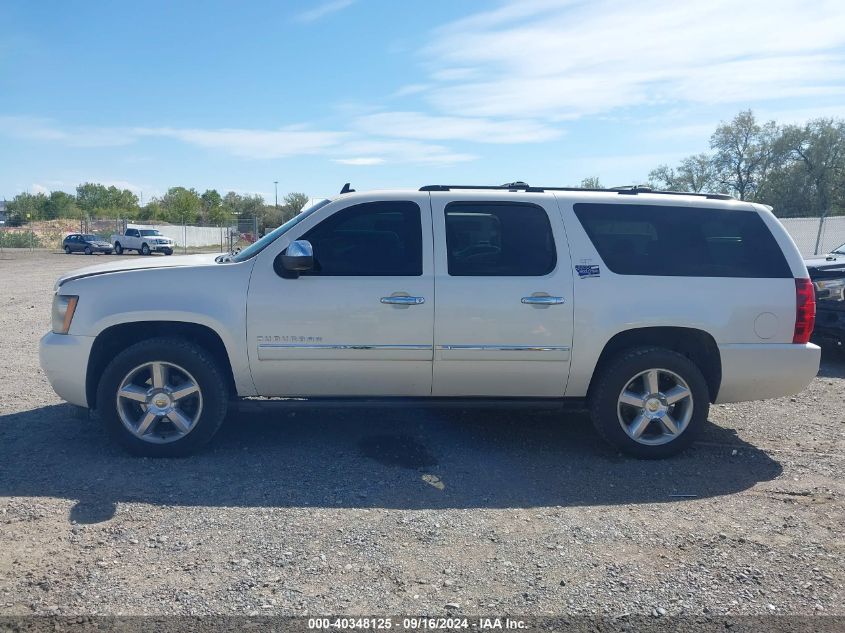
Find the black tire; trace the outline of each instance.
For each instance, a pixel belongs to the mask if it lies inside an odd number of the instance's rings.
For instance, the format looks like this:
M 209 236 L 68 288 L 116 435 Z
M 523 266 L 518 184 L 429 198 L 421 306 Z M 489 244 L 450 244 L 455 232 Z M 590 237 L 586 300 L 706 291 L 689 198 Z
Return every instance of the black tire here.
M 122 245 L 118 242 L 116 242 L 114 248 L 114 250 L 117 255 L 121 255 L 122 254 L 124 249 L 123 249 Z
M 146 243 L 142 245 L 140 253 L 145 256 L 148 256 L 152 253 L 149 247 Z
M 589 406 L 593 424 L 603 439 L 622 452 L 635 457 L 645 459 L 655 459 L 669 457 L 682 451 L 692 443 L 706 421 L 709 413 L 709 392 L 706 381 L 698 367 L 688 358 L 672 350 L 654 347 L 642 347 L 624 351 L 606 363 L 596 378 L 597 382 L 591 390 Z M 686 426 L 674 439 L 662 444 L 643 444 L 632 438 L 623 428 L 619 415 L 620 406 L 619 402 L 620 394 L 637 375 L 651 369 L 669 370 L 681 378 L 687 385 L 692 398 L 692 414 Z
M 71 254 L 71 250 L 69 246 L 65 245 L 64 248 L 64 252 L 69 255 Z
M 84 254 L 87 255 L 92 255 L 93 253 L 91 248 L 87 246 L 86 246 L 84 250 Z
M 169 256 L 173 254 L 173 250 L 171 249 L 166 249 L 165 248 L 164 253 L 166 256 Z
M 98 415 L 108 429 L 127 450 L 135 455 L 153 457 L 175 457 L 187 455 L 197 450 L 208 442 L 219 429 L 227 413 L 229 391 L 223 372 L 216 361 L 204 348 L 180 338 L 160 337 L 139 342 L 119 353 L 109 364 L 103 373 L 98 387 L 97 408 Z M 196 380 L 202 396 L 202 409 L 195 425 L 185 436 L 168 443 L 154 443 L 138 438 L 124 425 L 118 412 L 117 393 L 122 381 L 134 368 L 153 361 L 161 361 L 174 364 L 188 371 Z

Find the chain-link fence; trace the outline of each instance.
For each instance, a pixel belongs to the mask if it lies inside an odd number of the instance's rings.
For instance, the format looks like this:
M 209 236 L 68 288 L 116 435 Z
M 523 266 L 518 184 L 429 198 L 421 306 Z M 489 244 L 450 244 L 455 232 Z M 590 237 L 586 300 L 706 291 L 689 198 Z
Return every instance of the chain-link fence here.
M 816 217 L 779 218 L 781 222 L 790 234 L 804 257 L 829 253 L 845 242 L 845 216 Z
M 38 220 L 25 219 L 15 226 L 0 226 L 0 248 L 61 250 L 64 238 L 70 234 L 93 235 L 105 241 L 114 242 L 116 237 L 125 234 L 127 228 L 158 231 L 162 236 L 172 239 L 176 247 L 175 252 L 180 254 L 235 251 L 246 247 L 260 237 L 258 219 L 252 218 L 238 218 L 225 225 L 191 224 L 175 224 L 130 220 L 123 218 L 97 218 Z

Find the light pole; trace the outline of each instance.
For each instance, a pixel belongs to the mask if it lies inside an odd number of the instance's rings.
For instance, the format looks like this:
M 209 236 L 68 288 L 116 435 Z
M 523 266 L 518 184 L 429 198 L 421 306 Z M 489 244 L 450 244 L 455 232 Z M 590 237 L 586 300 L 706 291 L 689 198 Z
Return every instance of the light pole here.
M 278 181 L 274 181 L 275 197 L 275 208 L 278 209 Z

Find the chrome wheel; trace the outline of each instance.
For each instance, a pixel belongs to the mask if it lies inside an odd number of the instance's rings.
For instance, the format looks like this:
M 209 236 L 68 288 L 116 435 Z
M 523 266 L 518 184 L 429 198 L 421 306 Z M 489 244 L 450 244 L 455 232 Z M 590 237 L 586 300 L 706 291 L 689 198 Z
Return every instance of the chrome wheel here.
M 124 426 L 136 437 L 144 441 L 154 443 L 168 443 L 181 439 L 193 430 L 201 416 L 203 401 L 199 384 L 189 372 L 175 364 L 161 361 L 153 361 L 132 369 L 121 382 L 117 394 L 117 411 Z
M 649 369 L 636 375 L 628 382 L 619 395 L 617 409 L 618 420 L 626 434 L 636 442 L 647 445 L 661 445 L 672 441 L 682 434 L 691 420 L 693 411 L 693 397 L 689 385 L 677 373 L 664 369 Z

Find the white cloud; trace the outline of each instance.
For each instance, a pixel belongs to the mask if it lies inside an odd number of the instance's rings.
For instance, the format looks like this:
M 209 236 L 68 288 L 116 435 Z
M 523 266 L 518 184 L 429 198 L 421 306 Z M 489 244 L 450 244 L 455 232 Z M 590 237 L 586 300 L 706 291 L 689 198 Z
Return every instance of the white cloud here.
M 219 129 L 147 128 L 135 128 L 134 132 L 140 137 L 162 137 L 176 139 L 196 146 L 213 149 L 221 149 L 236 156 L 255 159 L 275 159 L 298 155 L 323 153 L 343 140 L 347 135 L 341 132 L 319 131 L 304 129 L 298 125 L 276 130 L 242 129 L 233 128 Z
M 356 126 L 362 131 L 373 135 L 422 140 L 460 140 L 487 143 L 509 143 L 540 142 L 554 140 L 562 135 L 561 131 L 530 120 L 514 120 L 498 121 L 481 118 L 434 116 L 418 112 L 385 112 L 361 117 L 356 122 Z
M 393 93 L 392 97 L 403 97 L 418 94 L 426 91 L 430 87 L 429 84 L 421 83 L 417 83 L 415 84 L 408 84 L 399 88 Z
M 386 161 L 382 158 L 376 157 L 357 157 L 353 158 L 343 158 L 331 159 L 336 163 L 355 166 L 369 166 L 382 164 Z
M 111 147 L 131 144 L 135 140 L 131 132 L 122 128 L 110 128 L 85 126 L 67 130 L 59 129 L 50 119 L 26 116 L 0 116 L 0 133 L 15 138 L 48 142 L 60 142 L 66 145 L 77 147 Z
M 352 5 L 355 0 L 330 0 L 298 14 L 295 19 L 300 22 L 313 22 L 332 14 L 340 11 Z
M 436 165 L 447 165 L 475 160 L 477 156 L 468 153 L 456 152 L 445 146 L 421 142 L 414 140 L 383 140 L 379 139 L 367 140 L 356 139 L 339 146 L 334 153 L 344 156 L 359 156 L 378 157 L 389 163 Z
M 673 3 L 657 0 L 642 0 L 622 4 L 611 0 L 585 1 L 517 1 L 462 19 L 437 30 L 425 52 L 436 85 L 427 93 L 437 109 L 455 115 L 479 117 L 542 118 L 546 120 L 563 120 L 634 105 L 681 102 L 704 103 L 748 103 L 794 96 L 841 94 L 845 78 L 845 10 L 839 0 L 822 0 L 810 4 L 796 0 L 748 0 L 740 4 L 732 0 L 712 0 L 706 3 Z
M 321 155 L 346 164 L 373 165 L 387 162 L 435 165 L 475 160 L 475 155 L 453 151 L 447 147 L 415 140 L 371 139 L 358 133 L 337 131 L 315 130 L 303 125 L 293 125 L 275 129 L 258 129 L 224 128 L 218 129 L 151 127 L 98 128 L 99 138 L 104 140 L 121 137 L 122 145 L 149 139 L 170 139 L 204 149 L 220 151 L 246 159 L 267 160 L 307 155 Z M 82 128 L 63 128 L 53 121 L 20 117 L 0 117 L 0 134 L 40 142 L 78 146 Z M 127 182 L 124 187 L 135 190 Z M 18 125 L 24 119 L 28 125 Z

